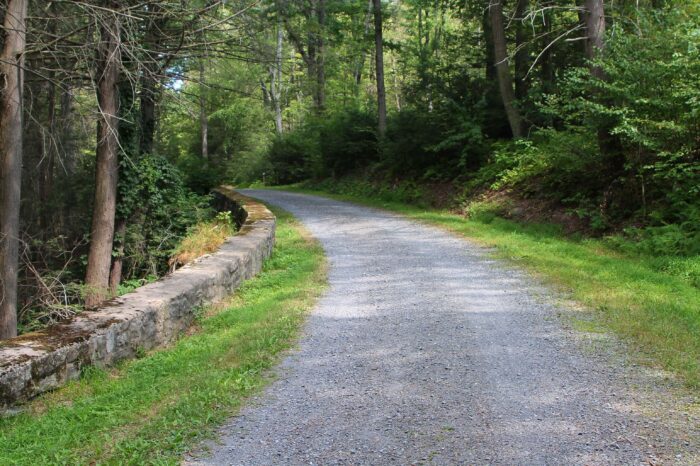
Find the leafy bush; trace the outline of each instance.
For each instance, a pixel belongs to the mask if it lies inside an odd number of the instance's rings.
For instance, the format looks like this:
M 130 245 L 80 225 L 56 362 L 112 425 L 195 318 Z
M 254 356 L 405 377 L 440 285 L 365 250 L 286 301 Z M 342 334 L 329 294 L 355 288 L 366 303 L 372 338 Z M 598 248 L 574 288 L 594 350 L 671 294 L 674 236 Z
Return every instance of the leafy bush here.
M 495 143 L 487 163 L 475 174 L 470 183 L 472 189 L 483 187 L 494 190 L 516 188 L 526 195 L 545 197 L 565 203 L 574 196 L 579 195 L 595 196 L 601 186 L 600 171 L 604 168 L 595 143 L 595 135 L 582 128 L 570 128 L 569 131 L 542 130 L 534 134 L 532 139 Z
M 391 176 L 406 177 L 427 181 L 453 179 L 466 169 L 474 169 L 480 165 L 486 153 L 486 143 L 479 124 L 463 110 L 454 106 L 430 112 L 413 108 L 405 109 L 389 118 L 386 141 L 383 146 L 382 166 Z
M 266 177 L 271 184 L 286 184 L 298 182 L 313 177 L 317 169 L 319 155 L 318 138 L 316 130 L 308 125 L 295 131 L 288 132 L 274 139 L 267 154 L 267 158 L 271 171 Z
M 165 158 L 157 156 L 146 156 L 131 166 L 126 175 L 130 177 L 128 185 L 120 185 L 120 195 L 122 200 L 119 205 L 119 217 L 128 220 L 124 240 L 124 279 L 144 278 L 149 275 L 161 275 L 167 271 L 170 254 L 190 226 L 212 215 L 213 211 L 209 205 L 210 197 L 195 194 L 185 187 L 182 173 Z
M 332 180 L 328 179 L 320 182 L 311 182 L 304 184 L 309 188 L 331 193 L 379 199 L 386 202 L 396 202 L 409 203 L 421 206 L 425 204 L 427 197 L 425 191 L 416 183 L 412 181 L 396 181 L 392 183 L 380 180 L 370 181 L 366 179 L 358 178 L 344 178 L 337 180 Z
M 700 255 L 700 216 L 679 224 L 670 224 L 659 226 L 648 226 L 644 228 L 629 228 L 625 229 L 626 238 L 632 242 L 622 248 L 632 251 L 640 252 L 651 255 L 672 255 L 687 256 Z
M 340 177 L 360 169 L 365 168 L 378 160 L 375 116 L 369 113 L 352 109 L 351 110 L 335 113 L 319 124 L 320 134 L 320 151 L 323 175 L 335 177 Z

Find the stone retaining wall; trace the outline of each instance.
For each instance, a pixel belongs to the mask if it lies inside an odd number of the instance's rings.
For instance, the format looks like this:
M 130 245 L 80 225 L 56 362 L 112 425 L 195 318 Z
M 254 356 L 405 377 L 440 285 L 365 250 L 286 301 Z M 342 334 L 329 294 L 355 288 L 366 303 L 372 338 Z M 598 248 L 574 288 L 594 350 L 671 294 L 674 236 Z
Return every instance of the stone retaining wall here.
M 215 253 L 205 256 L 161 279 L 108 302 L 98 310 L 81 314 L 65 322 L 11 339 L 0 341 L 0 408 L 5 408 L 62 385 L 68 381 L 79 377 L 81 367 L 86 365 L 107 366 L 124 359 L 134 357 L 138 351 L 147 350 L 173 341 L 191 324 L 197 308 L 221 299 L 229 294 L 243 282 L 260 271 L 264 259 L 270 255 L 274 244 L 275 217 L 265 206 L 234 191 L 229 187 L 221 187 L 214 192 L 218 204 L 229 208 L 242 207 L 241 211 L 234 211 L 234 216 L 242 223 L 237 235 L 230 238 Z

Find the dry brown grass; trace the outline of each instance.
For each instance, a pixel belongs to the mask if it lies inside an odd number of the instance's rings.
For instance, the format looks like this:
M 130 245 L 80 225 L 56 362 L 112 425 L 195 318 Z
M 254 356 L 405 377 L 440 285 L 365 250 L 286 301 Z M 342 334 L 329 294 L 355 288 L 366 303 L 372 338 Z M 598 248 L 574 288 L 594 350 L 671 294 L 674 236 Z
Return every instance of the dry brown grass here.
M 172 271 L 204 255 L 216 251 L 227 239 L 235 234 L 235 227 L 232 223 L 215 220 L 196 224 L 176 249 L 170 259 L 169 264 Z

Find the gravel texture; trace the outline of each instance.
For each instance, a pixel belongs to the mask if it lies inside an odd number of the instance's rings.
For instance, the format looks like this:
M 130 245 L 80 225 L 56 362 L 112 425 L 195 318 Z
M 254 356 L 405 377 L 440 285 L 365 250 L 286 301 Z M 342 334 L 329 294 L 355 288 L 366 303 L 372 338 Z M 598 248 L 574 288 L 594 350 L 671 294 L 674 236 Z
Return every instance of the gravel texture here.
M 700 464 L 697 401 L 661 372 L 638 366 L 626 359 L 619 343 L 609 336 L 580 334 L 570 328 L 568 315 L 581 311 L 556 303 L 551 294 L 521 272 L 489 257 L 489 251 L 444 231 L 385 212 L 318 197 L 277 191 L 248 190 L 244 193 L 283 208 L 297 216 L 325 248 L 328 258 L 330 288 L 310 315 L 299 345 L 276 370 L 276 380 L 223 428 L 219 440 L 184 462 L 188 464 L 274 465 L 506 464 L 510 465 L 629 464 Z

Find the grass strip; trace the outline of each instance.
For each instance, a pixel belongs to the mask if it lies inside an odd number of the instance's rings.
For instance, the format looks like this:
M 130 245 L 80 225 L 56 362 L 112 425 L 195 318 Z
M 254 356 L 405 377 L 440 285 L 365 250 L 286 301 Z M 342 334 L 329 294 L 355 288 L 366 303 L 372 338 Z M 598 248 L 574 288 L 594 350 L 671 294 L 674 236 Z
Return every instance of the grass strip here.
M 183 337 L 169 348 L 156 351 L 108 370 L 88 368 L 80 380 L 31 402 L 21 414 L 0 419 L 0 464 L 26 465 L 47 464 L 178 464 L 183 454 L 212 433 L 214 428 L 235 413 L 243 399 L 269 382 L 265 371 L 277 361 L 280 353 L 292 345 L 305 315 L 325 287 L 325 262 L 321 248 L 289 214 L 275 209 L 278 218 L 276 244 L 272 257 L 266 261 L 263 272 L 243 285 L 227 303 L 204 310 L 192 335 Z
M 292 186 L 279 189 L 315 194 L 393 211 L 413 219 L 444 228 L 496 249 L 495 255 L 521 265 L 550 285 L 554 285 L 568 296 L 594 310 L 594 326 L 600 325 L 623 337 L 637 351 L 679 376 L 687 386 L 697 390 L 700 386 L 700 290 L 681 278 L 658 271 L 653 257 L 625 255 L 607 245 L 601 240 L 567 238 L 550 225 L 524 224 L 496 217 L 485 221 L 468 219 L 452 213 L 354 194 L 335 194 Z

